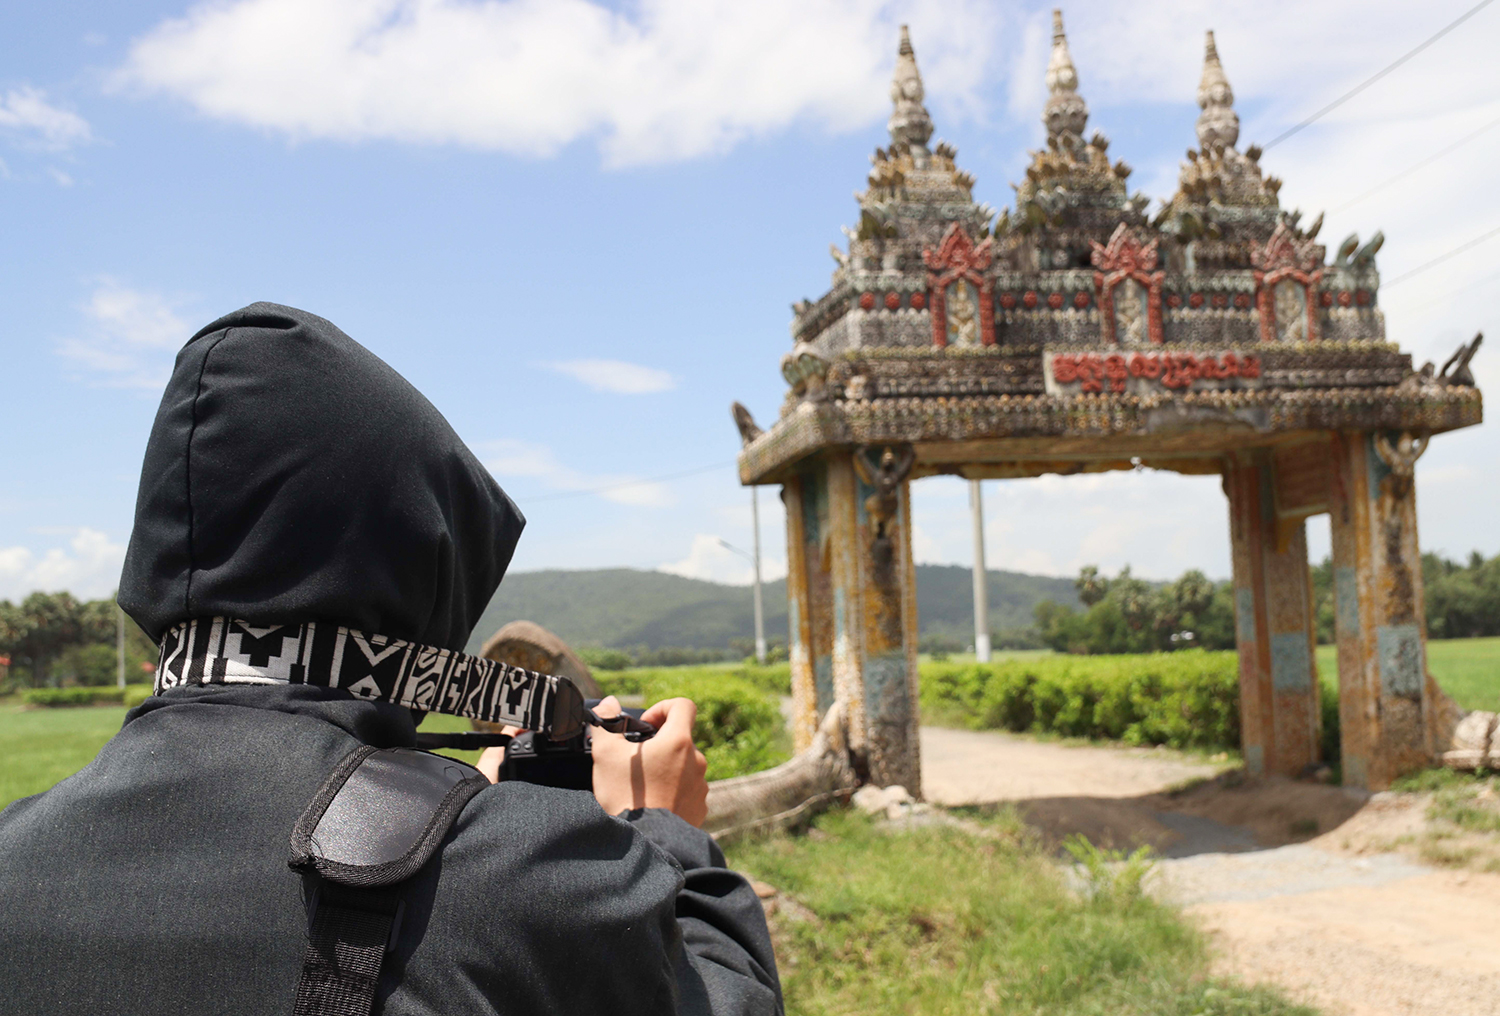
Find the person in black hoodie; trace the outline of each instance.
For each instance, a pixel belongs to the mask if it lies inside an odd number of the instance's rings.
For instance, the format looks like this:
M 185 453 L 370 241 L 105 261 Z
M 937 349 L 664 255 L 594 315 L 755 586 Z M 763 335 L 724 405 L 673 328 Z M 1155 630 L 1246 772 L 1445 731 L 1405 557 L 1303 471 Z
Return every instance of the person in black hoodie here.
M 329 322 L 293 308 L 258 302 L 206 326 L 180 351 L 148 443 L 118 602 L 164 650 L 156 695 L 128 713 L 122 729 L 83 771 L 0 812 L 0 1013 L 261 1014 L 292 1012 L 310 935 L 304 878 L 288 866 L 288 836 L 331 772 L 356 749 L 412 747 L 422 710 L 458 712 L 479 686 L 432 683 L 410 667 L 392 679 L 379 669 L 388 649 L 432 661 L 449 677 L 474 661 L 459 653 L 508 565 L 525 519 L 434 407 L 396 372 Z M 692 704 L 676 699 L 647 713 L 662 731 L 643 745 L 595 732 L 595 794 L 505 781 L 469 798 L 435 854 L 402 885 L 406 908 L 379 969 L 374 1011 L 390 1014 L 771 1014 L 783 1010 L 774 957 L 759 899 L 695 823 L 703 819 L 702 757 L 691 745 Z M 365 654 L 366 678 L 349 680 L 352 647 Z

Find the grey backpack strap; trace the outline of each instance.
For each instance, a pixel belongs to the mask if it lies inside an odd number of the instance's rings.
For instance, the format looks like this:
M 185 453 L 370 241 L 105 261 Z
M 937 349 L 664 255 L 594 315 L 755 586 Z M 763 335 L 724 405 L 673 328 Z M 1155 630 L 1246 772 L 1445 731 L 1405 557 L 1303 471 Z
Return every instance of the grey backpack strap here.
M 372 1011 L 383 957 L 396 940 L 404 907 L 401 884 L 431 859 L 466 802 L 490 783 L 477 769 L 458 761 L 413 749 L 361 746 L 341 762 L 300 817 L 292 833 L 290 867 L 317 876 L 311 907 L 309 941 L 294 1007 L 294 1016 L 368 1016 Z

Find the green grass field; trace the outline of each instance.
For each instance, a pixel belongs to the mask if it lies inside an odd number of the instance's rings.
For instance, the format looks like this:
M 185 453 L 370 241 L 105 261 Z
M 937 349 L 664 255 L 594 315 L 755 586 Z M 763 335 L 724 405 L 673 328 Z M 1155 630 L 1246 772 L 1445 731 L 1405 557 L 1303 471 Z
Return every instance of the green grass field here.
M 1500 711 L 1500 638 L 1477 638 L 1471 639 L 1433 640 L 1428 642 L 1428 667 L 1435 680 L 1465 710 Z M 1337 666 L 1336 649 L 1333 645 L 1318 646 L 1316 659 L 1321 681 L 1330 686 L 1337 685 Z
M 26 709 L 14 698 L 0 701 L 0 808 L 17 798 L 40 792 L 86 765 L 119 728 L 126 710 L 120 707 Z M 1436 680 L 1465 709 L 1500 710 L 1500 638 L 1429 641 L 1429 667 Z M 1320 646 L 1316 655 L 1321 679 L 1327 683 L 1336 683 L 1336 658 L 1333 646 Z M 467 720 L 433 714 L 423 723 L 423 730 L 467 730 Z M 1047 654 L 1043 651 L 996 652 L 996 659 L 1023 659 Z M 780 676 L 780 668 L 766 668 L 767 683 Z M 478 753 L 453 753 L 472 762 Z M 948 662 L 961 662 L 966 658 L 955 654 Z
M 1141 865 L 1115 869 L 1097 864 L 1082 894 L 1068 890 L 1052 858 L 1039 849 L 1011 810 L 968 815 L 981 834 L 940 824 L 899 832 L 850 810 L 824 814 L 806 836 L 783 836 L 735 845 L 728 852 L 731 865 L 779 890 L 770 921 L 788 1012 L 801 1014 L 904 1013 L 919 1016 L 958 1013 L 1016 1013 L 1082 1016 L 1310 1016 L 1311 1010 L 1290 1004 L 1273 991 L 1209 978 L 1205 937 L 1173 910 L 1140 894 Z

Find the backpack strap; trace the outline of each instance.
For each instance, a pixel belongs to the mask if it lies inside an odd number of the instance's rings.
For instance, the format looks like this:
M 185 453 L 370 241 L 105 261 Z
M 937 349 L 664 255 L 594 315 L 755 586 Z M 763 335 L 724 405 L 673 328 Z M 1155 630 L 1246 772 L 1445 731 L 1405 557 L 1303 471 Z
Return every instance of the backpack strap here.
M 396 942 L 403 913 L 402 884 L 432 857 L 467 801 L 490 783 L 477 769 L 455 760 L 414 749 L 361 746 L 342 760 L 298 820 L 291 837 L 291 868 L 315 876 L 309 923 L 309 941 L 294 1007 L 294 1016 L 368 1016 L 372 1012 L 383 956 Z

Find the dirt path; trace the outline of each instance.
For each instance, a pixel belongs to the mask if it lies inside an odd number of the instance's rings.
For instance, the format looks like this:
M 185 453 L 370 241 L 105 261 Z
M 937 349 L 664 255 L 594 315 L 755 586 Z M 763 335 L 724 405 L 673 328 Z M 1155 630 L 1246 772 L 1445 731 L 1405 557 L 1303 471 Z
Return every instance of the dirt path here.
M 1341 1016 L 1500 1016 L 1500 960 L 1493 915 L 1500 913 L 1500 875 L 1440 870 L 1377 849 L 1421 821 L 1420 807 L 1389 795 L 1370 795 L 1289 781 L 1242 781 L 1210 764 L 1170 752 L 1048 743 L 1001 733 L 923 728 L 923 787 L 928 800 L 949 805 L 1011 801 L 1049 842 L 1080 831 L 1097 843 L 1123 848 L 1149 842 L 1161 855 L 1151 890 L 1180 904 L 1212 932 L 1219 947 L 1216 969 L 1248 981 L 1275 983 L 1294 997 Z M 1184 783 L 1208 780 L 1184 791 Z

